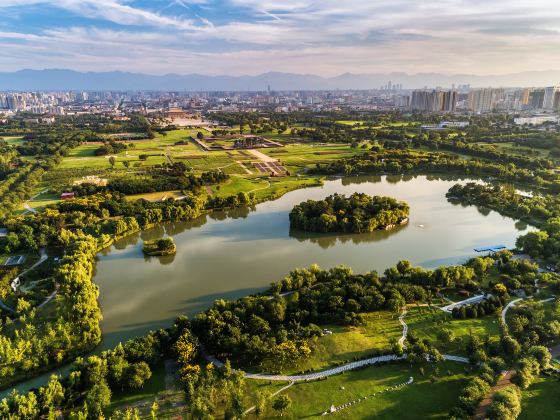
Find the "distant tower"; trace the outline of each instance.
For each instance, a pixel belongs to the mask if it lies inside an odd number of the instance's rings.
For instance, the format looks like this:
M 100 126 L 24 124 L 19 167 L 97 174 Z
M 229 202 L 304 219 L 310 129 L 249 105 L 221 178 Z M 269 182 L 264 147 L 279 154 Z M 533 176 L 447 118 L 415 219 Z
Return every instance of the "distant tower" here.
M 267 91 L 269 95 L 271 91 L 271 89 L 270 84 L 269 86 L 268 84 Z

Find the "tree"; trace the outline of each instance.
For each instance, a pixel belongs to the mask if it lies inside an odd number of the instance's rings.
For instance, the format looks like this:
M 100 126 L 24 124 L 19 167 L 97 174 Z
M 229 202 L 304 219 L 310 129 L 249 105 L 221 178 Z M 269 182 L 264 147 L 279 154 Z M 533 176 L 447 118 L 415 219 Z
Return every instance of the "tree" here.
M 453 331 L 449 329 L 445 328 L 442 328 L 437 334 L 437 338 L 444 343 L 452 343 L 455 339 L 455 335 Z
M 151 407 L 150 413 L 152 420 L 157 420 L 158 418 L 159 410 L 159 406 L 155 400 L 151 406 Z
M 50 410 L 60 404 L 61 404 L 64 398 L 64 390 L 57 375 L 52 375 L 46 387 L 40 387 L 39 392 L 40 399 L 42 403 L 42 409 L 51 411 Z
M 126 160 L 125 160 L 123 161 L 122 162 L 123 166 L 128 169 L 130 166 L 130 161 Z
M 529 349 L 528 354 L 535 358 L 539 364 L 542 369 L 547 369 L 550 365 L 552 358 L 551 354 L 548 348 L 539 344 L 538 346 L 533 346 Z
M 125 372 L 124 376 L 127 386 L 132 389 L 138 389 L 142 388 L 146 380 L 147 380 L 151 377 L 152 373 L 148 364 L 144 361 L 140 362 L 129 365 Z
M 204 134 L 203 133 L 199 131 L 198 133 L 197 131 L 197 139 L 202 140 L 204 138 Z
M 510 386 L 499 391 L 494 394 L 493 401 L 486 413 L 490 420 L 513 420 L 517 418 L 521 412 L 521 391 L 515 386 Z
M 262 391 L 257 391 L 255 395 L 255 414 L 258 419 L 262 418 L 265 416 L 270 397 L 270 393 L 267 389 Z
M 116 163 L 116 158 L 114 156 L 110 156 L 108 160 L 112 168 L 114 168 L 114 167 Z
M 286 395 L 282 395 L 275 399 L 272 406 L 274 410 L 275 410 L 281 415 L 279 416 L 283 416 L 289 408 L 290 407 L 292 402 L 290 398 Z
M 106 382 L 107 381 L 101 381 L 101 382 L 94 384 L 88 392 L 86 396 L 86 401 L 89 413 L 93 416 L 96 417 L 102 413 L 103 409 L 110 405 L 111 401 L 111 391 Z

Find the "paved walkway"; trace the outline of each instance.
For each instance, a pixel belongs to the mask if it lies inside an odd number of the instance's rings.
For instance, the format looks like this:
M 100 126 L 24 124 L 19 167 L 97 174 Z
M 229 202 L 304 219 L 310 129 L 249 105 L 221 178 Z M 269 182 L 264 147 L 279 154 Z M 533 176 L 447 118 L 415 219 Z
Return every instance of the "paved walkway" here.
M 41 247 L 40 252 L 40 259 L 27 269 L 22 272 L 17 276 L 20 277 L 24 275 L 41 264 L 48 259 L 48 256 L 45 249 Z M 4 303 L 0 298 L 0 307 L 5 310 L 12 313 L 16 313 L 16 311 L 8 306 L 4 304 Z M 50 300 L 51 298 L 55 296 L 50 297 L 50 296 L 46 299 Z M 48 303 L 48 301 L 43 303 L 41 306 L 46 303 Z M 54 291 L 55 295 L 57 290 Z
M 34 213 L 38 213 L 36 210 L 29 205 L 29 202 L 33 200 L 49 190 L 46 189 L 33 196 L 28 200 L 24 202 L 24 206 L 28 213 L 29 212 Z
M 273 162 L 277 162 L 277 159 L 275 159 L 257 150 L 253 149 L 248 149 L 247 152 L 248 152 L 259 159 L 260 160 L 267 163 Z
M 473 297 L 472 297 L 459 302 L 454 302 L 446 306 L 439 308 L 442 310 L 448 312 L 452 312 L 452 310 L 456 307 L 478 303 L 483 300 L 485 299 L 485 295 L 478 295 Z
M 374 357 L 354 362 L 349 363 L 345 365 L 334 368 L 308 374 L 296 375 L 253 374 L 245 372 L 244 377 L 248 379 L 276 381 L 287 381 L 296 382 L 320 379 L 356 369 L 381 363 L 402 360 L 406 359 L 406 354 L 400 356 L 393 354 Z M 403 332 L 399 342 L 403 347 L 408 333 L 408 326 L 404 320 L 406 313 L 406 306 L 399 317 L 399 321 L 403 327 Z M 461 363 L 469 363 L 469 359 L 465 357 L 449 355 L 443 355 L 443 360 L 453 361 Z M 225 364 L 213 356 L 205 354 L 204 349 L 202 353 L 205 358 L 216 366 L 221 368 Z
M 501 318 L 505 328 L 507 328 L 506 317 L 507 311 L 514 306 L 520 301 L 527 299 L 528 298 L 518 298 L 508 303 L 503 309 L 501 313 Z M 552 301 L 556 299 L 556 297 L 552 297 L 550 298 L 545 299 L 538 301 L 541 303 Z
M 398 341 L 399 345 L 400 345 L 405 349 L 406 349 L 406 345 L 404 343 L 407 337 L 408 333 L 408 326 L 404 319 L 406 315 L 407 311 L 405 306 L 400 316 L 399 317 L 399 321 L 402 326 L 403 326 L 403 330 L 401 338 Z
M 270 398 L 274 397 L 280 393 L 291 387 L 296 382 L 290 382 L 289 384 L 283 387 L 270 395 Z M 249 408 L 242 414 L 245 415 L 246 415 L 254 410 L 257 407 L 253 406 Z

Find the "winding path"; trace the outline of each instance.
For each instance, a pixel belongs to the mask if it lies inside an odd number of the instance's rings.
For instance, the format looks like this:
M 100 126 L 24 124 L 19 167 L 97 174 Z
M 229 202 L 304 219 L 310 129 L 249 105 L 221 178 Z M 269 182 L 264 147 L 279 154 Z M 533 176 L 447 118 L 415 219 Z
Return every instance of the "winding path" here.
M 400 355 L 393 354 L 389 355 L 378 356 L 353 362 L 334 368 L 308 374 L 296 375 L 252 374 L 254 373 L 245 373 L 244 377 L 248 379 L 260 380 L 297 382 L 315 380 L 324 378 L 360 368 L 373 365 L 380 363 L 403 360 L 407 358 L 406 354 Z M 405 347 L 404 342 L 408 334 L 408 326 L 404 320 L 406 313 L 406 306 L 399 317 L 399 321 L 403 327 L 403 333 L 398 343 Z M 459 356 L 447 355 L 443 355 L 443 360 L 453 361 L 461 363 L 469 363 L 468 358 Z M 225 364 L 211 355 L 206 355 L 203 350 L 203 356 L 217 367 L 221 367 Z
M 407 337 L 408 333 L 408 326 L 404 319 L 406 315 L 407 311 L 405 306 L 402 311 L 401 315 L 399 317 L 399 321 L 402 326 L 403 326 L 403 330 L 401 338 L 398 341 L 399 345 L 404 349 L 406 349 L 406 345 L 404 343 Z
M 24 275 L 38 266 L 48 259 L 48 255 L 46 252 L 45 248 L 41 248 L 40 251 L 40 259 L 31 266 L 19 274 L 18 277 L 19 277 Z M 0 307 L 5 310 L 12 313 L 16 313 L 16 311 L 12 308 L 4 304 L 4 303 L 0 298 Z M 42 306 L 50 301 L 54 296 L 55 295 L 47 297 L 47 301 L 43 302 Z M 57 289 L 56 288 L 54 293 L 56 296 L 56 293 Z
M 506 305 L 503 309 L 501 313 L 501 318 L 505 328 L 507 328 L 506 317 L 507 312 L 511 307 L 515 306 L 518 302 L 523 300 L 527 298 L 519 298 L 514 300 L 513 300 Z M 545 299 L 537 301 L 540 303 L 544 303 L 555 300 L 557 298 L 555 297 Z

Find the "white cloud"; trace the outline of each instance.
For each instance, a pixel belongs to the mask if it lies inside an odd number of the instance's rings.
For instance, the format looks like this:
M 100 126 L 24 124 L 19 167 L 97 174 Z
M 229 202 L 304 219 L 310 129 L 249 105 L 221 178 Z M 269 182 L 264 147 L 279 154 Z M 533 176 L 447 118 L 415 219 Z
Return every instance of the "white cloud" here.
M 215 3 L 210 0 L 168 0 L 170 5 L 177 4 L 189 11 L 196 5 L 215 10 L 206 16 L 191 15 L 188 19 L 157 12 L 136 7 L 132 1 L 118 0 L 0 0 L 0 7 L 17 9 L 27 5 L 50 5 L 90 19 L 115 23 L 120 30 L 110 30 L 91 27 L 51 28 L 35 33 L 18 33 L 13 28 L 0 33 L 1 69 L 36 66 L 59 67 L 126 70 L 134 66 L 136 71 L 156 72 L 249 73 L 255 73 L 272 70 L 293 71 L 331 75 L 344 72 L 406 71 L 411 72 L 428 71 L 472 73 L 503 73 L 535 69 L 560 68 L 560 10 L 555 0 L 534 0 L 529 4 L 521 0 L 374 0 L 227 0 L 217 20 Z M 48 49 L 56 53 L 56 58 L 49 59 Z M 228 17 L 230 11 L 235 11 L 234 17 Z

